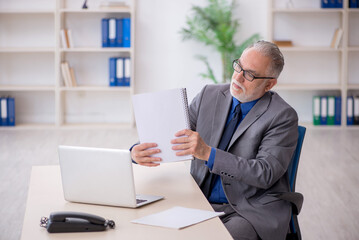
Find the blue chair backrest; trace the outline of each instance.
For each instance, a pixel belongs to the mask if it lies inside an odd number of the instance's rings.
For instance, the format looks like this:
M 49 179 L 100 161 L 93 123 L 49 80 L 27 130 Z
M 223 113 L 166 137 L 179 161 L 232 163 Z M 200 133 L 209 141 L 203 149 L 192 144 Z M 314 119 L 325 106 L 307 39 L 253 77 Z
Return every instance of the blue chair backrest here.
M 306 130 L 306 128 L 302 126 L 298 126 L 298 138 L 297 145 L 290 164 L 288 168 L 288 172 L 289 178 L 290 188 L 293 193 L 295 190 L 295 185 L 297 172 L 299 161 L 300 156 L 304 138 Z

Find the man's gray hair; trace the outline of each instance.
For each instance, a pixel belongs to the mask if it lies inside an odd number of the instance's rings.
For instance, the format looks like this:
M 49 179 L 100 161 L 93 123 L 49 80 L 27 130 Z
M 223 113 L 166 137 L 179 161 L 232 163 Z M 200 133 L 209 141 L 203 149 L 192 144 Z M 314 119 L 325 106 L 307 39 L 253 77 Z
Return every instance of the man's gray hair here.
M 270 78 L 271 77 L 278 78 L 280 74 L 283 69 L 284 63 L 284 59 L 283 55 L 276 44 L 266 41 L 261 40 L 248 46 L 244 51 L 249 50 L 247 49 L 253 48 L 264 56 L 271 58 L 271 64 L 267 70 L 267 75 L 268 73 Z

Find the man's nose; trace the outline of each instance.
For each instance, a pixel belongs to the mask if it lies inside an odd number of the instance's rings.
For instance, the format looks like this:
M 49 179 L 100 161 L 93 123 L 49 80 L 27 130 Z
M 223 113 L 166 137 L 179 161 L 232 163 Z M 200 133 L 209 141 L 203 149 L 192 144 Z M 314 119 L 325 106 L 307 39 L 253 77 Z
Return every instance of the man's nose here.
M 246 79 L 244 79 L 243 71 L 242 70 L 239 74 L 238 72 L 234 71 L 234 76 L 236 81 L 237 80 L 238 82 L 242 82 Z

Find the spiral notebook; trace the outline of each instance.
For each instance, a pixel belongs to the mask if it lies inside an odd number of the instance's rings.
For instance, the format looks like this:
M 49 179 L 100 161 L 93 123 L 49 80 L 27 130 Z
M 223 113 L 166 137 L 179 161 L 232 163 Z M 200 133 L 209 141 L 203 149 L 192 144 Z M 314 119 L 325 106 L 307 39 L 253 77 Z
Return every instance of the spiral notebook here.
M 180 88 L 178 89 L 174 89 L 151 93 L 138 94 L 133 96 L 133 104 L 136 123 L 139 137 L 141 143 L 157 143 L 161 152 L 152 156 L 163 158 L 161 163 L 188 160 L 193 160 L 193 155 L 176 156 L 176 151 L 172 150 L 171 140 L 175 138 L 175 133 L 184 129 L 190 129 L 187 94 L 185 88 Z

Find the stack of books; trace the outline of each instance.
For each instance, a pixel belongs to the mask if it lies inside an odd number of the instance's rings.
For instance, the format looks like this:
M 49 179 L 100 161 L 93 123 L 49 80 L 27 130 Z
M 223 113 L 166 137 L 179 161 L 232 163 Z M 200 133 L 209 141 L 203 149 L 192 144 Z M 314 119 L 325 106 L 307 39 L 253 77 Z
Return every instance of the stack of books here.
M 109 85 L 110 87 L 121 86 L 130 86 L 131 74 L 131 62 L 130 58 L 116 57 L 114 57 L 109 59 Z
M 106 18 L 102 19 L 102 47 L 120 47 L 129 48 L 131 44 L 130 45 L 131 39 L 131 19 L 129 18 L 115 19 L 117 18 Z
M 125 1 L 113 0 L 104 0 L 106 1 L 101 1 L 100 5 L 98 6 L 101 8 L 129 8 L 129 7 Z
M 61 69 L 62 77 L 64 84 L 64 86 L 69 87 L 76 87 L 77 85 L 76 77 L 75 76 L 74 69 L 69 66 L 68 61 L 67 63 L 66 61 L 61 63 Z
M 1 127 L 6 126 L 15 126 L 15 102 L 14 98 L 10 97 L 0 97 L 0 125 Z
M 293 42 L 290 40 L 274 40 L 273 42 L 279 47 L 293 47 Z

